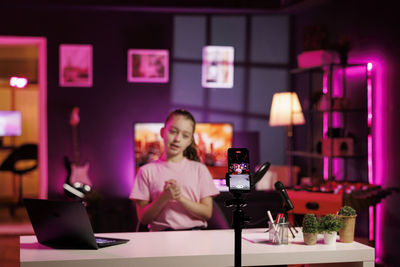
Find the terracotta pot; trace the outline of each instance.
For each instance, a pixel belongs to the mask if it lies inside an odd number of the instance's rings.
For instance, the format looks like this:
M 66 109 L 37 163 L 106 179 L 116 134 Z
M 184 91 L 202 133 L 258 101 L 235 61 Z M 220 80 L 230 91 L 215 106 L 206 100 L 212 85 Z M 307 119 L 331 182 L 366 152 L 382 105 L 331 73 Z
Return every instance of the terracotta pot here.
M 306 245 L 315 245 L 317 241 L 318 233 L 303 233 L 303 238 Z
M 340 216 L 338 217 L 343 218 L 343 228 L 339 230 L 340 241 L 344 243 L 350 243 L 354 241 L 355 224 L 356 220 L 356 215 L 352 216 Z

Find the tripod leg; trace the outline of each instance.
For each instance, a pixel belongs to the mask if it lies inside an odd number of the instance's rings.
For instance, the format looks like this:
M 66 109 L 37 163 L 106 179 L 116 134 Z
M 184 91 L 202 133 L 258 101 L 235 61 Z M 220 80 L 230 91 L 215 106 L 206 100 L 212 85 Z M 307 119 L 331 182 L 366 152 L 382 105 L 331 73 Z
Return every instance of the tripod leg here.
M 235 267 L 241 267 L 241 245 L 242 247 L 241 240 L 241 229 L 239 228 L 235 228 L 234 232 L 235 236 L 235 250 L 234 261 Z
M 292 228 L 291 224 L 289 224 L 289 229 L 291 233 L 293 238 L 295 238 L 295 235 L 292 230 L 293 226 Z

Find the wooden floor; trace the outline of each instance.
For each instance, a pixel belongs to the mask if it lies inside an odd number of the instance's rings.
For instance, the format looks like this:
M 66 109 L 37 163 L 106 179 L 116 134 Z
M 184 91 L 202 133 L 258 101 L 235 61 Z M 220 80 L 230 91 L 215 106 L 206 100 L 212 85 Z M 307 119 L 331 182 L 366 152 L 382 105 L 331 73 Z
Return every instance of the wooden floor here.
M 26 210 L 22 207 L 17 209 L 14 216 L 10 216 L 8 207 L 4 206 L 0 206 L 0 267 L 15 267 L 19 266 L 19 239 L 20 235 L 29 235 L 33 234 L 33 230 L 29 221 L 28 215 L 26 214 Z

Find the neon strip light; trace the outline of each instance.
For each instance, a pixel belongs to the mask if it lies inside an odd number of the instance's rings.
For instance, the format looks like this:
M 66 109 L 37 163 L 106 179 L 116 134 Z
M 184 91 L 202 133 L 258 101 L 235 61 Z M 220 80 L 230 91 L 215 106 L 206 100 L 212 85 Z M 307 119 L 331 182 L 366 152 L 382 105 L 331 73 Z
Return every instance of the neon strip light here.
M 372 63 L 368 63 L 367 66 L 367 99 L 368 117 L 368 127 L 371 127 L 372 125 L 372 86 L 371 73 L 372 67 Z
M 368 127 L 370 130 L 368 136 L 368 184 L 374 184 L 373 169 L 373 153 L 371 129 L 373 116 L 372 111 L 372 82 L 371 75 L 372 67 L 372 63 L 368 63 L 367 66 L 367 119 Z M 369 239 L 370 241 L 374 240 L 374 228 L 375 224 L 374 215 L 374 210 L 373 206 L 369 206 Z
M 329 159 L 328 157 L 324 157 L 323 164 L 323 178 L 326 182 L 328 180 L 329 176 Z M 327 138 L 328 128 L 328 114 L 329 113 L 325 112 L 323 114 L 323 139 L 325 139 Z M 322 91 L 325 96 L 328 92 L 328 76 L 326 72 L 324 72 L 323 75 L 323 82 Z
M 327 94 L 328 92 L 328 76 L 326 72 L 324 72 L 323 75 L 323 86 L 322 88 L 323 94 Z
M 323 178 L 326 182 L 328 180 L 329 176 L 329 159 L 328 157 L 324 157 L 323 164 Z M 325 112 L 323 114 L 323 139 L 325 139 L 327 138 L 328 126 L 328 114 L 329 113 Z
M 372 136 L 370 135 L 368 135 L 368 182 L 369 184 L 373 184 L 374 183 L 373 174 L 373 167 L 372 143 Z
M 372 138 L 371 131 L 373 115 L 372 112 L 372 82 L 371 75 L 372 67 L 372 63 L 368 63 L 367 66 L 367 109 L 368 128 L 370 129 L 368 137 L 368 180 L 369 184 L 373 184 L 374 183 L 373 174 L 373 159 Z
M 369 241 L 372 241 L 374 238 L 374 210 L 373 206 L 370 206 L 369 209 Z
M 383 253 L 383 242 L 381 234 L 382 232 L 382 227 L 383 209 L 382 205 L 381 203 L 376 206 L 376 219 L 377 217 L 376 223 L 375 230 L 376 228 L 375 243 L 376 257 L 375 261 L 378 262 L 382 261 L 381 260 L 381 257 Z

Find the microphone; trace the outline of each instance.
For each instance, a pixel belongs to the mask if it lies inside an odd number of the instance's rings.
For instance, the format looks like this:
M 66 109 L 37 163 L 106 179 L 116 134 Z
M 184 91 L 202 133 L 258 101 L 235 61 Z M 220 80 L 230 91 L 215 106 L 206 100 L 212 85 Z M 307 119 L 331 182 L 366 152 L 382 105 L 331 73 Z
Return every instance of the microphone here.
M 285 209 L 286 211 L 290 211 L 290 210 L 294 209 L 294 207 L 290 199 L 282 182 L 278 181 L 275 184 L 275 189 L 279 192 L 281 196 L 284 201 L 285 205 Z

